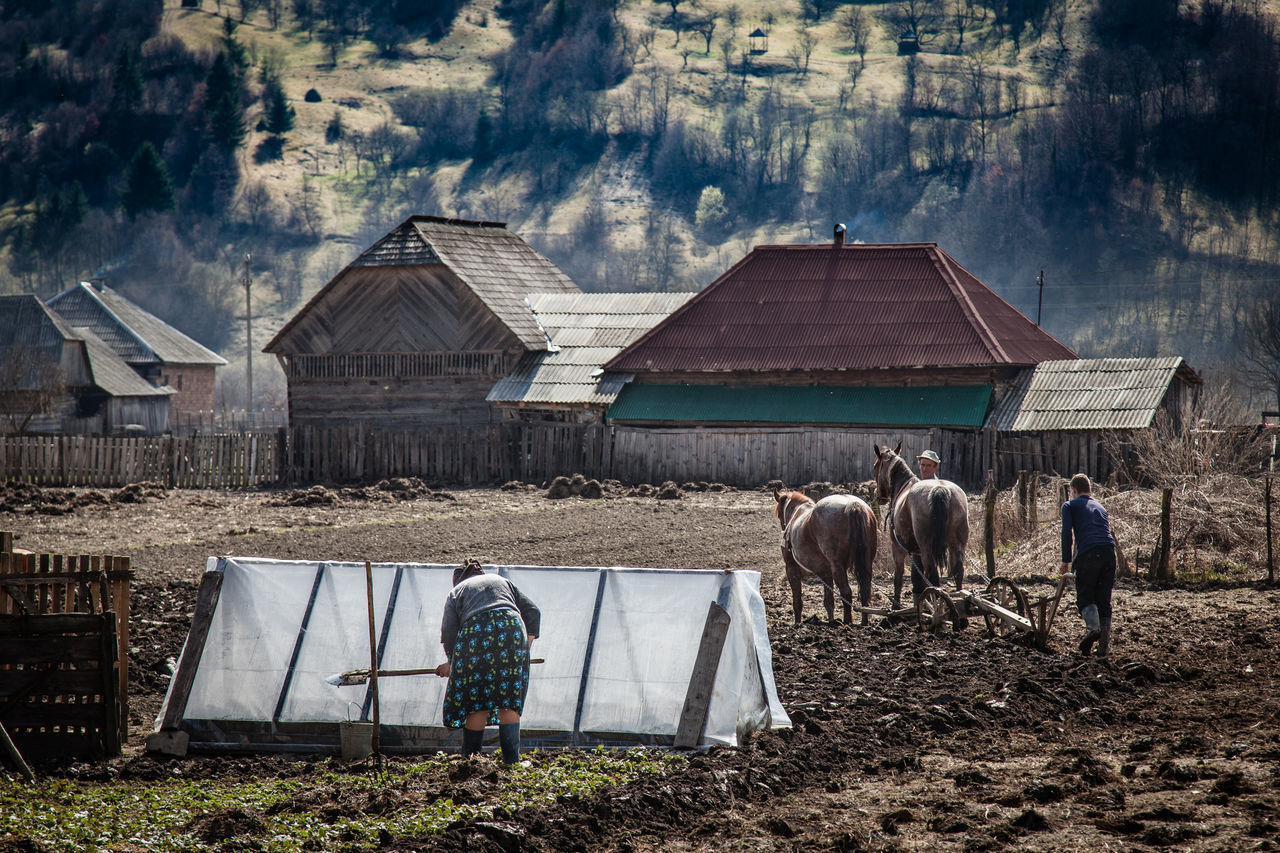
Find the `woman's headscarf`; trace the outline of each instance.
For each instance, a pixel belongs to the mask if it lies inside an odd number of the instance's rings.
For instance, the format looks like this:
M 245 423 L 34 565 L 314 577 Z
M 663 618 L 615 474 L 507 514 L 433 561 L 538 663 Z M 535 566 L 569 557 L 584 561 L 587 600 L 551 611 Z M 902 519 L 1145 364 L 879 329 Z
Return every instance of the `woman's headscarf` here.
M 473 558 L 468 558 L 459 566 L 453 571 L 452 580 L 453 585 L 455 586 L 464 580 L 472 576 L 483 574 L 483 570 L 480 562 Z

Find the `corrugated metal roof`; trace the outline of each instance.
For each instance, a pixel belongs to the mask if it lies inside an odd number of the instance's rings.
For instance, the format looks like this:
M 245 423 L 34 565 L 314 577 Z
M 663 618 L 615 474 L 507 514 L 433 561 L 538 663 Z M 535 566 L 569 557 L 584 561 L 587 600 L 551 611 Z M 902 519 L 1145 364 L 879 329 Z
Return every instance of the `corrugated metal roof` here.
M 114 397 L 138 397 L 165 396 L 177 393 L 169 386 L 157 387 L 147 381 L 115 353 L 113 349 L 90 329 L 81 327 L 73 330 L 85 343 L 92 383 Z
M 548 349 L 545 337 L 530 313 L 525 298 L 534 293 L 580 293 L 579 289 L 563 271 L 500 222 L 488 222 L 415 215 L 405 221 L 359 256 L 307 302 L 282 328 L 263 349 L 271 353 L 294 326 L 350 268 L 365 267 L 443 264 L 470 288 L 527 349 L 537 351 Z
M 48 305 L 75 327 L 90 329 L 121 358 L 130 363 L 199 364 L 226 365 L 225 359 L 138 306 L 108 287 L 96 287 L 83 281 L 48 300 Z
M 488 401 L 507 403 L 610 404 L 632 375 L 615 373 L 596 375 L 602 365 L 627 345 L 692 297 L 692 293 L 572 293 L 530 295 L 527 307 L 558 350 L 548 352 L 530 353 L 523 357 L 513 372 L 496 384 L 487 397 Z
M 844 386 L 762 386 L 638 385 L 633 383 L 624 388 L 607 414 L 612 422 L 833 424 L 867 426 L 975 428 L 983 423 L 992 392 L 991 386 L 880 387 Z
M 1012 391 L 1005 396 L 992 411 L 989 423 L 1001 431 L 1023 431 L 1139 429 L 1149 426 L 1176 375 L 1191 383 L 1198 383 L 1199 379 L 1180 357 L 1079 359 L 1047 361 L 1025 371 Z
M 932 243 L 911 244 L 836 244 L 758 247 L 679 310 L 613 359 L 607 368 L 634 372 L 692 370 L 725 371 L 904 368 L 1034 364 L 1043 360 L 1075 357 L 1070 349 L 1039 328 Z

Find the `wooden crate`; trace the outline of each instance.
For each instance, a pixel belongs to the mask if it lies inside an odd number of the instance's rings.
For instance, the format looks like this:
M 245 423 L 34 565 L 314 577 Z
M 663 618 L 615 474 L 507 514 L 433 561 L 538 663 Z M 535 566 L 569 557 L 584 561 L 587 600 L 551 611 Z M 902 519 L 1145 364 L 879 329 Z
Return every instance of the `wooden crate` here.
M 128 661 L 131 570 L 129 557 L 12 553 L 12 535 L 0 531 L 0 616 L 26 617 L 39 615 L 82 614 L 110 617 L 113 623 L 111 670 L 116 683 L 112 693 L 118 725 L 117 740 L 122 743 L 128 738 Z M 0 672 L 10 667 L 12 663 L 0 654 Z
M 115 617 L 109 613 L 0 615 L 0 681 L 0 721 L 27 760 L 55 757 L 109 757 L 121 754 L 121 706 L 117 694 Z

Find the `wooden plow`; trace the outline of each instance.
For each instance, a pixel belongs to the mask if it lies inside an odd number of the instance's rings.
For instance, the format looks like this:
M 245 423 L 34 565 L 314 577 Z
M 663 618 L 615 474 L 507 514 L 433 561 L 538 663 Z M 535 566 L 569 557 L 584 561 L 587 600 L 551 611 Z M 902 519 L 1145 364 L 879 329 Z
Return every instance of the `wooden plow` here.
M 883 616 L 891 625 L 914 621 L 923 629 L 936 633 L 948 626 L 954 631 L 966 629 L 970 619 L 982 615 L 989 635 L 1008 638 L 1019 634 L 1028 636 L 1036 647 L 1044 648 L 1068 582 L 1074 579 L 1074 574 L 1062 574 L 1056 584 L 1054 591 L 1032 598 L 1025 589 L 1002 577 L 993 578 L 983 592 L 971 590 L 949 591 L 937 586 L 926 587 L 914 606 L 897 609 L 854 607 L 866 615 Z

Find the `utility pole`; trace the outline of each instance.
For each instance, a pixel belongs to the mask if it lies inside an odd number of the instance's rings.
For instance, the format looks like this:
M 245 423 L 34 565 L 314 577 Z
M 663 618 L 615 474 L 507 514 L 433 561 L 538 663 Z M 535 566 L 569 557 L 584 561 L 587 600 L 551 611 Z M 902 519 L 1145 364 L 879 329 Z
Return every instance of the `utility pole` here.
M 1042 268 L 1037 278 L 1037 282 L 1039 291 L 1038 298 L 1036 326 L 1039 327 L 1041 323 L 1041 310 L 1043 298 L 1044 276 L 1044 272 Z
M 246 412 L 253 411 L 253 397 L 252 337 L 251 284 L 250 271 L 251 253 L 244 253 L 244 278 L 243 282 L 246 299 L 246 351 L 247 365 L 246 369 L 247 381 L 247 391 Z

